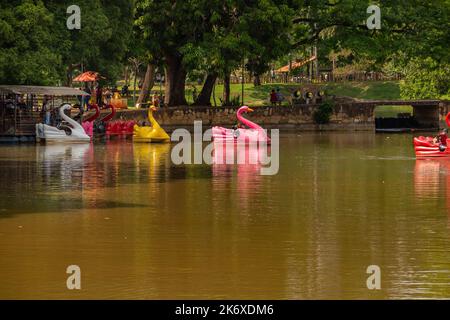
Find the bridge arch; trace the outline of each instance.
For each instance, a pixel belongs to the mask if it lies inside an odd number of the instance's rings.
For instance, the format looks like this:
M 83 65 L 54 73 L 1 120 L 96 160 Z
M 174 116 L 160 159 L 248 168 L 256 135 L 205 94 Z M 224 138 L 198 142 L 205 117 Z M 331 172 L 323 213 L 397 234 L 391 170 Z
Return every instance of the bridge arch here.
M 394 109 L 397 106 L 412 106 L 412 116 L 413 120 L 408 123 L 412 123 L 411 129 L 431 130 L 435 130 L 441 127 L 445 124 L 444 118 L 447 113 L 446 110 L 450 108 L 449 102 L 438 100 L 373 100 L 361 102 L 366 108 L 370 108 L 373 113 L 373 119 L 375 119 L 375 108 L 382 106 L 393 106 Z M 376 121 L 376 125 L 380 123 Z M 402 121 L 398 121 L 398 123 L 402 123 Z M 376 127 L 377 130 L 381 129 Z M 389 129 L 387 128 L 380 128 L 383 129 Z

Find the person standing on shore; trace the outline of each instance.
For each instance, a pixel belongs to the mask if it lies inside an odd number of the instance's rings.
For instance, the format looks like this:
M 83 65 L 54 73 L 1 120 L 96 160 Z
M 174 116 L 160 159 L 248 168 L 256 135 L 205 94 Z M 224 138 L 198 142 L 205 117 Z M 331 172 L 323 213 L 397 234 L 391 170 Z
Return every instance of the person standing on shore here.
M 122 88 L 121 91 L 121 96 L 124 97 L 128 97 L 129 93 L 129 90 L 128 85 L 125 84 Z
M 100 108 L 103 107 L 103 93 L 101 85 L 99 84 L 96 89 L 96 102 L 97 104 Z
M 112 93 L 110 89 L 106 87 L 105 96 L 106 105 L 111 105 L 112 97 Z
M 42 112 L 41 110 L 44 119 L 44 123 L 48 125 L 52 124 L 51 123 L 51 113 L 49 103 L 50 98 L 46 95 L 44 95 L 43 99 Z
M 156 106 L 154 107 L 159 108 L 160 103 L 158 95 L 155 93 L 152 97 L 152 102 L 153 106 Z
M 277 102 L 279 106 L 281 106 L 284 99 L 284 97 L 279 88 L 277 88 L 276 97 L 276 102 Z
M 277 102 L 277 95 L 274 89 L 273 88 L 270 94 L 270 101 L 272 106 L 275 106 Z
M 83 96 L 82 103 L 82 109 L 85 110 L 87 110 L 89 107 L 89 103 L 91 96 L 91 89 L 90 89 L 88 84 L 86 82 L 84 89 L 84 93 L 85 91 L 88 95 L 87 96 Z M 85 108 L 86 105 L 86 109 Z

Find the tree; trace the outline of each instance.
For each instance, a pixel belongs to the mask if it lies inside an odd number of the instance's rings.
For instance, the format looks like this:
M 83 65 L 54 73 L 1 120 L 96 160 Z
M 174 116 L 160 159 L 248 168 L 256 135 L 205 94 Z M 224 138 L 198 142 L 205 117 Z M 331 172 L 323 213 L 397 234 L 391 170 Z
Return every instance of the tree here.
M 134 73 L 134 77 L 133 96 L 133 105 L 136 105 L 136 93 L 137 79 L 140 67 L 142 65 L 142 61 L 139 58 L 135 57 L 131 57 L 133 58 L 129 58 L 129 62 L 130 62 L 133 68 Z
M 54 17 L 44 5 L 41 1 L 2 1 L 0 4 L 0 82 L 6 84 L 33 84 L 46 85 L 56 83 L 59 78 L 59 71 L 58 67 L 61 62 L 61 58 L 54 49 L 53 29 Z
M 63 82 L 67 85 L 71 85 L 74 70 L 83 68 L 98 71 L 112 82 L 119 77 L 124 56 L 132 28 L 133 6 L 133 1 L 127 0 L 102 1 L 98 0 L 80 0 L 76 3 L 81 9 L 81 30 L 68 30 L 66 24 L 68 16 L 66 12 L 68 7 L 74 2 L 66 0 L 59 1 L 53 0 L 43 1 L 22 0 L 24 1 L 1 1 L 0 6 L 0 77 L 3 83 L 40 84 L 57 84 Z
M 140 28 L 143 35 L 148 41 L 148 50 L 153 55 L 162 57 L 166 66 L 166 104 L 171 105 L 179 105 L 186 104 L 184 91 L 187 73 L 200 65 L 205 67 L 206 76 L 204 85 L 195 104 L 209 103 L 216 78 L 221 75 L 225 80 L 225 104 L 229 99 L 229 74 L 243 63 L 244 58 L 256 60 L 269 60 L 284 52 L 280 45 L 288 46 L 287 36 L 293 11 L 288 7 L 288 1 L 259 0 L 255 1 L 234 0 L 222 1 L 217 0 L 177 1 L 165 1 L 137 0 L 137 8 L 136 23 Z
M 183 60 L 183 47 L 187 45 L 194 45 L 201 39 L 202 35 L 205 31 L 205 25 L 208 18 L 205 14 L 208 7 L 208 1 L 204 0 L 194 1 L 185 1 L 177 0 L 173 1 L 165 0 L 161 1 L 147 0 L 136 0 L 136 23 L 140 30 L 142 35 L 146 41 L 147 49 L 151 55 L 157 59 L 163 58 L 166 66 L 165 87 L 166 85 L 165 103 L 168 105 L 187 105 L 185 97 L 185 84 L 187 73 Z
M 153 87 L 154 83 L 155 69 L 154 65 L 150 64 L 147 64 L 146 72 L 144 78 L 143 84 L 137 102 L 138 106 L 148 100 L 150 93 L 152 87 Z
M 339 1 L 328 0 L 306 1 L 295 1 L 297 15 L 293 22 L 295 26 L 293 30 L 293 48 L 302 48 L 318 45 L 325 56 L 331 53 L 349 49 L 352 53 L 354 59 L 353 63 L 360 64 L 365 61 L 370 61 L 370 65 L 366 65 L 366 70 L 370 68 L 381 70 L 389 60 L 391 71 L 397 67 L 392 63 L 400 63 L 400 67 L 405 71 L 412 72 L 414 68 L 405 68 L 406 62 L 416 58 L 423 59 L 430 58 L 444 68 L 450 60 L 450 52 L 448 45 L 450 38 L 448 31 L 450 26 L 450 2 L 446 0 L 433 0 L 429 1 L 413 0 L 404 1 L 390 0 L 381 2 L 381 29 L 369 30 L 365 23 L 368 16 L 366 9 L 371 2 L 343 0 Z M 402 57 L 402 61 L 398 62 L 397 55 Z M 417 72 L 414 76 L 421 76 Z M 413 78 L 408 77 L 407 82 Z
M 105 71 L 103 70 L 98 70 L 98 61 L 102 50 L 100 44 L 103 43 L 103 38 L 110 38 L 112 33 L 110 28 L 108 19 L 104 13 L 99 0 L 87 1 L 89 0 L 81 0 L 76 3 L 81 8 L 81 30 L 68 30 L 66 24 L 67 16 L 67 8 L 74 3 L 66 0 L 61 1 L 51 0 L 45 3 L 49 11 L 53 13 L 54 17 L 53 32 L 53 39 L 54 43 L 52 47 L 55 52 L 60 56 L 61 62 L 59 65 L 61 77 L 64 78 L 65 85 L 71 86 L 75 70 L 88 69 L 96 71 Z
M 221 76 L 224 80 L 224 91 L 223 104 L 230 104 L 230 76 L 231 72 L 242 66 L 247 59 L 247 69 L 257 77 L 269 69 L 269 62 L 283 55 L 290 48 L 289 35 L 294 11 L 288 7 L 286 1 L 272 1 L 260 0 L 251 3 L 244 1 L 228 1 L 226 5 L 217 7 L 211 20 L 213 32 L 208 33 L 202 45 L 204 46 L 209 67 L 209 80 L 215 75 Z M 210 87 L 210 82 L 204 82 Z M 207 97 L 210 101 L 211 94 Z
M 400 87 L 402 98 L 409 99 L 438 99 L 442 96 L 446 95 L 450 95 L 450 83 L 449 79 L 450 71 L 450 64 L 444 65 L 438 63 L 431 58 L 427 58 L 425 59 L 414 59 L 409 62 L 406 67 L 406 76 Z

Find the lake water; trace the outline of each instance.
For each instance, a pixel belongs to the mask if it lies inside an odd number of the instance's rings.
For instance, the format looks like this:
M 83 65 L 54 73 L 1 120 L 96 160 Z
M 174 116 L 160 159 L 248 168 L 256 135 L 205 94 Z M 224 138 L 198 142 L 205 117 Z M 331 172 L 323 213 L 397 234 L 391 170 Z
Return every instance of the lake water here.
M 168 299 L 321 299 L 450 298 L 450 160 L 415 160 L 411 135 L 392 135 L 356 132 L 352 133 L 303 133 L 282 135 L 280 139 L 280 166 L 278 175 L 261 176 L 257 165 L 173 165 L 170 157 L 171 145 L 136 144 L 122 140 L 86 145 L 62 146 L 0 145 L 0 299 L 80 299 L 85 298 Z M 66 269 L 70 264 L 81 267 L 81 290 L 68 290 Z M 368 265 L 378 265 L 381 269 L 381 290 L 367 290 Z

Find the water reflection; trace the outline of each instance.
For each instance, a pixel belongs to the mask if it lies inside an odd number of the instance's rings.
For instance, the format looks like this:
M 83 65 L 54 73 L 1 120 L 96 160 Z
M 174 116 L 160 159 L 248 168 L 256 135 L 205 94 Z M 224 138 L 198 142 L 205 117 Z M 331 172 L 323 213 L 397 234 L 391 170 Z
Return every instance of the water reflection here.
M 414 175 L 414 179 L 415 191 L 418 197 L 429 198 L 438 198 L 440 193 L 440 177 L 441 169 L 450 169 L 450 165 L 446 164 L 447 160 L 441 161 L 437 159 L 431 159 L 427 160 L 417 160 L 415 164 Z
M 53 145 L 45 145 L 37 147 L 37 159 L 36 163 L 38 167 L 38 171 L 41 173 L 40 177 L 47 188 L 47 192 L 55 191 L 70 190 L 81 185 L 84 173 L 83 170 L 87 154 L 93 152 L 93 146 L 90 144 L 82 144 L 62 145 L 57 144 Z M 54 183 L 54 179 L 60 179 L 60 183 L 56 185 Z M 56 187 L 60 190 L 55 190 Z
M 170 144 L 161 144 L 139 143 L 135 143 L 133 146 L 133 154 L 135 167 L 140 180 L 143 176 L 148 178 L 148 181 L 162 181 L 167 177 L 168 169 L 171 165 L 170 160 L 170 151 L 171 149 Z
M 441 159 L 437 159 L 417 160 L 416 162 L 414 174 L 414 180 L 415 190 L 418 197 L 428 199 L 435 199 L 441 202 L 444 195 L 449 220 L 448 225 L 450 230 L 450 163 L 448 159 L 443 158 Z
M 0 148 L 0 275 L 0 298 L 74 298 L 73 293 L 65 289 L 65 267 L 76 262 L 83 268 L 85 287 L 76 298 L 184 298 L 191 299 L 226 298 L 230 299 L 337 298 L 449 298 L 450 243 L 449 212 L 449 168 L 445 161 L 418 162 L 414 160 L 410 136 L 398 135 L 390 137 L 368 134 L 308 134 L 282 136 L 280 140 L 280 172 L 272 177 L 259 175 L 260 164 L 245 162 L 241 164 L 173 165 L 170 159 L 171 145 L 137 144 L 115 139 L 83 149 L 19 146 Z M 366 267 L 377 263 L 382 269 L 382 290 L 375 292 L 366 289 Z M 240 157 L 246 159 L 256 155 L 254 150 L 248 150 Z
M 213 192 L 220 194 L 226 192 L 230 187 L 230 183 L 235 186 L 234 190 L 239 198 L 240 210 L 248 211 L 251 204 L 251 198 L 259 193 L 262 185 L 262 176 L 260 171 L 262 166 L 262 162 L 264 158 L 271 149 L 265 150 L 254 145 L 239 146 L 235 144 L 214 144 L 212 163 L 213 184 Z
M 93 151 L 93 144 L 79 144 L 65 145 L 57 144 L 49 145 L 43 145 L 38 147 L 37 150 L 38 162 L 44 162 L 59 161 L 57 160 L 68 162 L 66 161 L 72 162 L 70 161 L 77 162 L 83 160 L 85 156 L 89 150 Z

